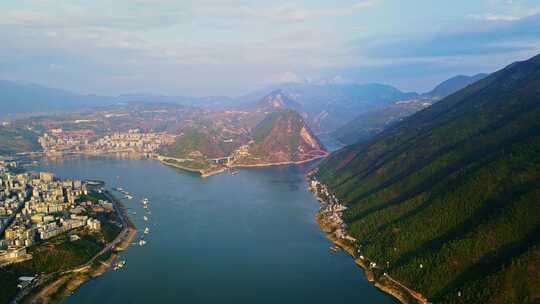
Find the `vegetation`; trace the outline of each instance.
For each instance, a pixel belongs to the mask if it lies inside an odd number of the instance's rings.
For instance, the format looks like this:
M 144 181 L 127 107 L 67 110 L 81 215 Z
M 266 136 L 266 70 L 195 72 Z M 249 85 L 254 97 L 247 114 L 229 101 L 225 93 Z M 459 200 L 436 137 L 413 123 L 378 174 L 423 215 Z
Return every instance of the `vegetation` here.
M 221 165 L 216 165 L 213 160 L 230 156 L 234 156 L 234 165 L 254 165 L 281 162 L 289 162 L 303 160 L 315 157 L 309 153 L 317 153 L 324 154 L 322 146 L 309 129 L 302 117 L 294 109 L 270 108 L 272 109 L 258 109 L 243 117 L 258 117 L 250 124 L 240 128 L 224 123 L 219 126 L 211 126 L 187 129 L 176 139 L 175 143 L 162 148 L 159 154 L 165 157 L 166 162 L 180 167 L 199 171 L 220 169 Z M 249 151 L 244 151 L 247 144 Z M 236 129 L 237 133 L 230 130 Z
M 103 248 L 102 244 L 97 238 L 91 235 L 83 235 L 80 240 L 70 242 L 67 235 L 62 235 L 47 242 L 35 245 L 28 250 L 33 255 L 32 259 L 27 261 L 4 267 L 0 273 L 0 282 L 2 282 L 2 288 L 0 288 L 0 303 L 7 303 L 16 295 L 17 291 L 18 278 L 21 276 L 33 276 L 37 274 L 44 273 L 50 274 L 55 272 L 67 270 L 83 265 Z
M 19 128 L 4 127 L 0 127 L 0 155 L 10 155 L 23 152 L 27 152 L 40 151 L 41 147 L 38 142 L 39 135 L 31 131 L 25 129 Z
M 250 164 L 280 162 L 286 162 L 299 161 L 314 157 L 308 153 L 319 153 L 324 149 L 316 137 L 312 134 L 304 120 L 296 111 L 288 109 L 278 109 L 269 113 L 251 132 L 254 141 L 249 148 L 249 155 L 235 160 L 241 164 Z M 310 137 L 308 140 L 304 136 Z
M 341 142 L 345 144 L 353 144 L 357 142 L 369 140 L 386 128 L 394 124 L 395 124 L 425 107 L 421 102 L 409 103 L 411 104 L 396 104 L 378 109 L 371 110 L 359 115 L 354 119 L 332 133 L 332 136 L 336 138 Z
M 318 176 L 342 202 L 350 206 L 344 215 L 351 234 L 358 238 L 361 251 L 380 265 L 393 277 L 425 295 L 431 301 L 437 303 L 533 303 L 540 300 L 540 201 L 540 104 L 537 99 L 540 88 L 540 55 L 525 62 L 516 63 L 452 95 L 381 133 L 372 140 L 347 147 L 333 154 L 320 167 Z
M 210 169 L 211 165 L 207 162 L 186 160 L 184 161 L 179 161 L 172 159 L 165 159 L 165 162 L 168 163 L 195 170 L 203 170 Z

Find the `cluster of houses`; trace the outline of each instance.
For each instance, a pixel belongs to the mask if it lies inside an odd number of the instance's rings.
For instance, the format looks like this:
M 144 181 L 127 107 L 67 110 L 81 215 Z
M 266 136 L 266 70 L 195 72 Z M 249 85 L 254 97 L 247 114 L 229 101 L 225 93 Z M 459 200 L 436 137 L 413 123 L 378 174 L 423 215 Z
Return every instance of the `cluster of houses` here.
M 88 229 L 90 231 L 98 231 L 102 228 L 100 221 L 87 215 L 89 211 L 98 210 L 104 212 L 114 211 L 112 204 L 106 201 L 95 203 L 90 202 L 76 203 L 78 197 L 88 194 L 87 184 L 79 180 L 63 180 L 55 178 L 54 174 L 45 172 L 37 173 L 27 173 L 13 174 L 8 170 L 5 162 L 0 161 L 0 266 L 17 261 L 22 258 L 30 258 L 25 249 L 31 246 L 37 242 L 46 240 L 78 228 Z
M 116 132 L 103 136 L 96 136 L 93 132 L 73 131 L 65 131 L 61 129 L 54 129 L 39 138 L 39 142 L 43 148 L 44 152 L 52 154 L 59 153 L 75 153 L 79 152 L 92 153 L 126 152 L 149 153 L 155 152 L 161 145 L 174 143 L 174 137 L 165 133 L 145 133 L 141 132 L 137 129 L 130 130 L 126 132 Z
M 309 185 L 309 190 L 314 193 L 321 203 L 321 207 L 319 211 L 321 224 L 332 228 L 334 234 L 337 238 L 352 242 L 356 242 L 356 239 L 348 234 L 346 230 L 346 224 L 343 220 L 343 213 L 347 208 L 344 204 L 340 203 L 336 196 L 328 191 L 327 186 L 323 184 L 316 179 L 312 178 Z

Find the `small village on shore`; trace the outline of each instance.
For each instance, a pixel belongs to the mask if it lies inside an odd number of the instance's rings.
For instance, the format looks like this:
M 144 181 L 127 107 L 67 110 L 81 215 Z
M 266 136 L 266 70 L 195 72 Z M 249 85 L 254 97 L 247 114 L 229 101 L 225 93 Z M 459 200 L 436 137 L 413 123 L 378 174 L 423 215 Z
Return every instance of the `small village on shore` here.
M 347 225 L 343 219 L 343 213 L 347 210 L 347 206 L 340 202 L 336 195 L 331 192 L 326 185 L 316 179 L 316 170 L 308 173 L 308 190 L 312 192 L 321 205 L 319 210 L 316 215 L 316 220 L 320 227 L 327 235 L 328 239 L 335 244 L 329 248 L 335 252 L 342 249 L 352 257 L 357 265 L 363 269 L 368 280 L 381 290 L 391 295 L 397 299 L 402 303 L 419 303 L 426 304 L 430 302 L 421 294 L 409 288 L 390 276 L 386 271 L 385 267 L 379 263 L 368 258 L 363 253 L 357 239 L 350 235 L 347 231 Z

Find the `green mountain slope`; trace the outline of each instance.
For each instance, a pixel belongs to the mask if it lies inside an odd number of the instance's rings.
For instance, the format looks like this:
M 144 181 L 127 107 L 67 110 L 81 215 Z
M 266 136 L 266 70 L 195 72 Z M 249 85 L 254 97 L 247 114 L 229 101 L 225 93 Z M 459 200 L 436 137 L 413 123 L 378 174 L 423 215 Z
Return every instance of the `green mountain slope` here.
M 40 151 L 41 147 L 38 142 L 38 136 L 36 133 L 23 129 L 8 127 L 0 127 L 0 155 L 10 155 L 23 152 L 27 152 Z
M 418 111 L 423 109 L 430 105 L 432 101 L 428 100 L 417 99 L 406 102 L 394 104 L 386 107 L 374 109 L 361 114 L 338 129 L 330 134 L 342 143 L 347 145 L 362 141 L 368 140 L 372 138 L 383 130 L 411 115 Z
M 438 85 L 432 90 L 424 95 L 435 97 L 439 97 L 443 98 L 448 96 L 462 89 L 471 84 L 484 78 L 489 75 L 481 73 L 476 75 L 472 76 L 459 75 L 451 78 L 443 82 Z
M 343 214 L 349 232 L 357 238 L 362 252 L 380 265 L 385 265 L 384 271 L 413 289 L 417 290 L 434 303 L 533 303 L 540 300 L 540 175 L 540 55 L 527 61 L 515 63 L 425 109 L 384 131 L 372 140 L 347 147 L 333 154 L 320 166 L 317 176 L 341 201 L 351 207 Z

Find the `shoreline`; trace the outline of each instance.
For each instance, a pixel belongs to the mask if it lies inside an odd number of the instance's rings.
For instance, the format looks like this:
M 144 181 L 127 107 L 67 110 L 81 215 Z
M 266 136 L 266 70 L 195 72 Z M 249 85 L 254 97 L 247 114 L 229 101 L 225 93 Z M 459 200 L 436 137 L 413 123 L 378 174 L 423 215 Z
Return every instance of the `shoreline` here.
M 60 303 L 68 297 L 80 287 L 90 280 L 97 278 L 107 272 L 118 257 L 118 253 L 126 250 L 136 235 L 137 231 L 134 225 L 128 215 L 125 207 L 122 202 L 106 190 L 105 193 L 113 203 L 116 211 L 124 227 L 114 240 L 106 245 L 101 251 L 84 264 L 74 269 L 68 270 L 61 273 L 57 277 L 47 278 L 42 282 L 33 287 L 25 293 L 18 295 L 12 303 Z M 111 255 L 104 261 L 100 261 L 100 257 L 107 254 Z
M 169 166 L 190 172 L 197 173 L 203 178 L 205 178 L 225 172 L 227 169 L 236 168 L 252 168 L 271 167 L 276 166 L 297 165 L 304 164 L 327 157 L 328 154 L 325 155 L 317 156 L 306 160 L 298 161 L 276 162 L 274 163 L 249 164 L 235 164 L 231 165 L 223 166 L 215 170 L 211 170 L 207 171 L 203 170 L 186 167 L 178 164 L 172 163 L 165 161 L 167 159 L 174 159 L 174 158 L 158 155 L 155 159 L 159 161 L 165 165 Z
M 208 171 L 197 169 L 186 167 L 178 164 L 172 163 L 165 161 L 165 159 L 174 159 L 172 158 L 166 158 L 158 157 L 156 159 L 166 166 L 168 166 L 183 170 L 194 173 L 199 173 L 202 178 L 206 178 L 215 175 L 219 174 L 223 172 L 227 169 L 227 167 L 223 167 L 215 170 L 209 171 Z
M 367 280 L 380 290 L 385 293 L 391 296 L 403 304 L 429 304 L 428 300 L 420 293 L 409 288 L 391 277 L 380 269 L 371 266 L 370 260 L 362 255 L 358 256 L 356 252 L 356 248 L 352 242 L 344 238 L 337 238 L 336 232 L 339 228 L 334 225 L 327 215 L 324 214 L 323 207 L 332 205 L 320 197 L 310 186 L 309 190 L 320 203 L 322 208 L 315 214 L 315 220 L 321 230 L 332 243 L 340 248 L 350 255 L 356 265 L 362 269 Z M 308 172 L 308 181 L 310 174 Z
M 251 164 L 244 164 L 234 165 L 228 166 L 231 168 L 247 168 L 266 167 L 277 166 L 294 165 L 298 165 L 307 163 L 320 159 L 324 158 L 328 156 L 328 154 L 324 155 L 318 156 L 305 160 L 299 161 L 297 161 L 279 162 L 273 163 Z

